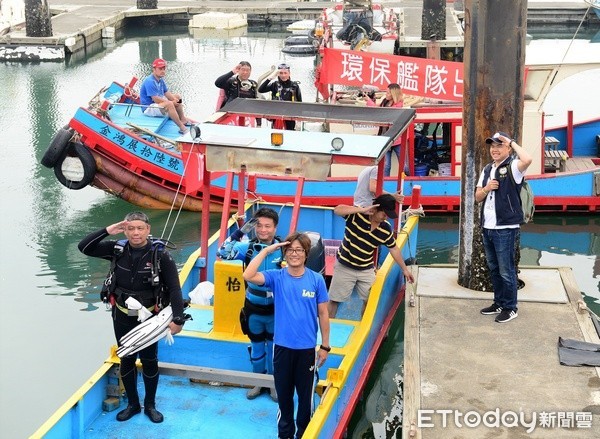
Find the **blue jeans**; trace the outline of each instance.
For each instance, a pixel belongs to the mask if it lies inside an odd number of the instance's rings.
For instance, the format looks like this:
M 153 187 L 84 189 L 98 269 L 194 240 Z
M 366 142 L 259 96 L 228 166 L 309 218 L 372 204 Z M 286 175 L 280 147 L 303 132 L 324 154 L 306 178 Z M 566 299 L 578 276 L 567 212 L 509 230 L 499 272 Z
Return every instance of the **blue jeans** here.
M 390 176 L 391 172 L 391 170 L 392 150 L 395 153 L 398 160 L 398 163 L 400 163 L 400 146 L 393 146 L 391 149 L 386 152 L 384 163 L 384 176 Z
M 517 311 L 517 275 L 515 263 L 515 248 L 516 240 L 520 232 L 520 228 L 500 229 L 487 229 L 483 228 L 483 244 L 494 292 L 494 303 L 504 309 Z

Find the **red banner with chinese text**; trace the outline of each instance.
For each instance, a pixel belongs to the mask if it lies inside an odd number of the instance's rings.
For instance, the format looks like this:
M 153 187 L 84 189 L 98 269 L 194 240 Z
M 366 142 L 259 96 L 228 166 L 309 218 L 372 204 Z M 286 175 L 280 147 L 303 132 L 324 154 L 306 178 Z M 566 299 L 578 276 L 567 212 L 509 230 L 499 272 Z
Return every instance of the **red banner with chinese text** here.
M 463 63 L 446 61 L 359 51 L 325 48 L 323 54 L 319 80 L 319 84 L 331 84 L 361 87 L 365 85 L 375 86 L 382 90 L 386 89 L 390 83 L 398 83 L 405 94 L 445 100 L 461 101 L 463 94 Z

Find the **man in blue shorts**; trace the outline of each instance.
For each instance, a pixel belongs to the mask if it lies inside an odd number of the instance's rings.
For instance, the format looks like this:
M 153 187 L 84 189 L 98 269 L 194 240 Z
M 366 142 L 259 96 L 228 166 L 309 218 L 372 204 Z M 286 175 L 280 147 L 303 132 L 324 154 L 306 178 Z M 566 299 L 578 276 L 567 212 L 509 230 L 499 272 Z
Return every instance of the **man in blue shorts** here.
M 164 80 L 167 64 L 165 60 L 159 58 L 154 60 L 152 67 L 152 74 L 144 80 L 140 89 L 140 102 L 143 107 L 144 114 L 154 117 L 160 117 L 167 115 L 178 125 L 180 134 L 186 133 L 186 124 L 190 123 L 184 115 L 184 109 L 181 96 L 170 92 Z
M 282 242 L 273 244 L 263 249 L 249 264 L 243 274 L 245 281 L 258 285 L 263 285 L 273 291 L 275 303 L 274 376 L 276 390 L 279 396 L 278 431 L 278 438 L 301 438 L 311 418 L 311 409 L 316 369 L 324 364 L 331 349 L 329 342 L 330 327 L 327 306 L 328 298 L 326 286 L 323 276 L 305 267 L 311 244 L 310 238 L 306 234 L 293 233 Z M 258 272 L 259 267 L 268 255 L 279 251 L 283 247 L 287 263 L 285 268 Z M 298 405 L 296 423 L 294 426 L 294 390 L 298 396 Z M 316 353 L 317 327 L 320 327 L 322 343 Z

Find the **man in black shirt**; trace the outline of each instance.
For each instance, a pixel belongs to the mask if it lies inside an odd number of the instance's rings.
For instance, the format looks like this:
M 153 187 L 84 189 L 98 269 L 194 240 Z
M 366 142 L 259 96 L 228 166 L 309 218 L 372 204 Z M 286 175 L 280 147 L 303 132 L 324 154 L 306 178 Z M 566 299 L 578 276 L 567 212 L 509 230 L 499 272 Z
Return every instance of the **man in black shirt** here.
M 153 285 L 153 254 L 156 250 L 149 237 L 150 227 L 148 218 L 143 212 L 133 212 L 126 215 L 124 220 L 89 234 L 79 244 L 80 251 L 86 255 L 112 261 L 115 258 L 107 300 L 112 306 L 113 327 L 118 344 L 121 337 L 138 325 L 138 311 L 129 309 L 125 301 L 132 296 L 152 313 L 157 314 L 161 305 L 168 301 L 173 311 L 173 321 L 169 324 L 172 335 L 181 332 L 184 321 L 182 296 L 176 264 L 165 249 L 160 249 L 159 270 L 159 280 L 168 293 L 168 297 L 160 297 L 159 289 Z M 117 421 L 124 421 L 141 412 L 141 408 L 137 390 L 137 370 L 135 364 L 138 353 L 142 366 L 143 378 L 145 386 L 144 412 L 152 422 L 159 423 L 163 421 L 163 415 L 155 408 L 155 398 L 159 377 L 157 353 L 158 349 L 158 341 L 136 353 L 121 358 L 120 374 L 128 399 L 128 406 L 117 414 Z M 110 235 L 115 235 L 124 233 L 127 241 L 103 240 Z M 122 248 L 117 257 L 115 248 Z

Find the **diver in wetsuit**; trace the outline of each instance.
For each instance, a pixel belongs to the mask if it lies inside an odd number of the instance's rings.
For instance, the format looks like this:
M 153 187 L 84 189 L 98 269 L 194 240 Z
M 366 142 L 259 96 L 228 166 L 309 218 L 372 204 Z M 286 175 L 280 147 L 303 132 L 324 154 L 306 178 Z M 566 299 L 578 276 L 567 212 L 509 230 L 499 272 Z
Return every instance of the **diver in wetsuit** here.
M 172 334 L 180 333 L 185 320 L 183 312 L 183 300 L 176 265 L 169 253 L 164 249 L 160 251 L 158 260 L 160 281 L 152 285 L 152 274 L 154 246 L 149 237 L 150 227 L 148 217 L 142 212 L 133 212 L 126 215 L 124 220 L 89 234 L 78 245 L 79 250 L 86 255 L 114 261 L 113 274 L 109 273 L 110 282 L 107 300 L 111 303 L 114 331 L 117 342 L 124 335 L 139 324 L 137 310 L 128 309 L 125 301 L 129 297 L 133 297 L 154 314 L 158 313 L 160 305 L 165 305 L 169 302 L 173 311 L 173 320 L 169 325 Z M 163 421 L 163 415 L 156 409 L 155 400 L 159 377 L 158 358 L 158 341 L 134 354 L 121 358 L 120 374 L 127 395 L 128 403 L 127 407 L 116 415 L 117 421 L 125 421 L 142 411 L 137 390 L 137 370 L 135 364 L 138 353 L 142 366 L 142 373 L 145 387 L 144 412 L 155 424 Z M 122 248 L 119 241 L 103 240 L 110 235 L 116 235 L 123 232 L 127 239 Z M 160 293 L 160 286 L 164 286 L 168 297 Z M 120 255 L 116 255 L 116 248 L 121 248 Z
M 253 372 L 273 374 L 273 368 L 274 305 L 273 293 L 265 287 L 248 283 L 246 289 L 245 303 L 240 316 L 240 321 L 243 332 L 251 339 L 251 350 L 250 354 Z M 246 266 L 263 248 L 280 241 L 275 235 L 279 217 L 275 210 L 268 208 L 261 208 L 254 214 L 253 219 L 237 230 L 224 242 L 218 251 L 218 256 L 226 260 L 242 260 Z M 281 268 L 283 257 L 282 251 L 277 251 L 267 257 L 261 266 L 262 269 L 274 269 Z M 263 389 L 257 386 L 247 390 L 247 399 L 253 399 L 260 395 Z M 249 233 L 253 229 L 257 238 L 242 243 L 241 239 L 245 233 Z M 277 402 L 277 395 L 273 387 L 270 391 L 270 397 Z
M 249 62 L 245 61 L 240 61 L 232 70 L 217 78 L 214 84 L 225 91 L 226 98 L 222 104 L 221 107 L 237 98 L 257 98 L 258 96 L 257 91 L 258 85 L 256 81 L 249 79 L 251 74 L 251 66 Z
M 280 64 L 275 74 L 268 76 L 258 89 L 258 92 L 262 93 L 271 92 L 271 99 L 275 100 L 295 102 L 302 102 L 302 97 L 299 83 L 290 79 L 290 67 L 286 64 Z M 296 122 L 292 120 L 285 120 L 284 122 L 286 130 L 294 130 L 295 128 Z M 277 79 L 273 76 L 277 74 Z

